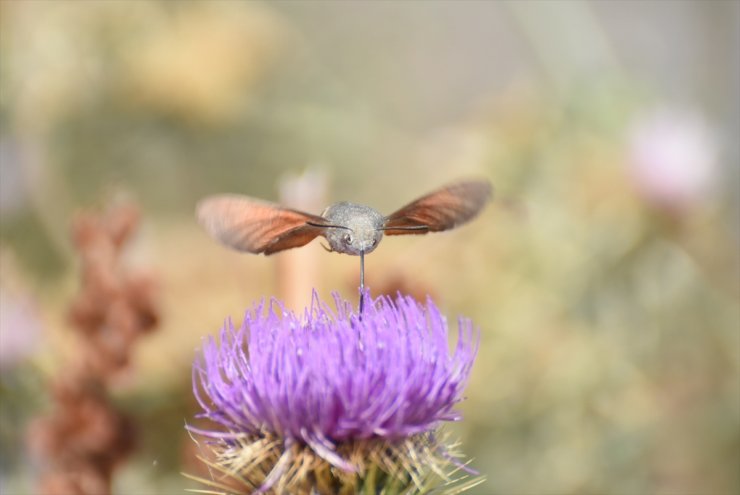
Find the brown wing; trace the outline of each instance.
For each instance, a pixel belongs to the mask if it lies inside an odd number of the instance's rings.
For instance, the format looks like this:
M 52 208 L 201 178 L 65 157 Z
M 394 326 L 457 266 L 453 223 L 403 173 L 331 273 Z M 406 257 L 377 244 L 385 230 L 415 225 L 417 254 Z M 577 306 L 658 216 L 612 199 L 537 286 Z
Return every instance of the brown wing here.
M 420 234 L 451 229 L 472 219 L 480 212 L 492 195 L 492 189 L 490 183 L 483 181 L 468 181 L 450 185 L 426 195 L 410 203 L 387 217 L 384 224 L 384 234 L 389 235 Z
M 211 236 L 223 244 L 234 249 L 257 254 L 261 253 L 270 254 L 286 249 L 303 246 L 322 233 L 323 228 L 308 223 L 322 224 L 326 222 L 322 217 L 282 207 L 276 204 L 239 195 L 220 195 L 207 198 L 198 203 L 196 214 L 200 223 Z
M 303 226 L 296 228 L 277 238 L 265 247 L 264 252 L 265 255 L 269 255 L 281 251 L 305 245 L 311 241 L 319 235 L 323 233 L 323 229 L 312 225 L 303 225 Z

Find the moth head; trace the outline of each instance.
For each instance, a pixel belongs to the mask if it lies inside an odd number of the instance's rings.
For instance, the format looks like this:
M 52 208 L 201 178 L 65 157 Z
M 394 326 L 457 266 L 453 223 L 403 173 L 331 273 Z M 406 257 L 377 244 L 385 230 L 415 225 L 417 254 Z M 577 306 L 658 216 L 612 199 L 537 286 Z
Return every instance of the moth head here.
M 338 242 L 339 246 L 334 245 L 330 237 L 326 237 L 332 245 L 333 250 L 347 254 L 358 255 L 362 253 L 370 253 L 376 248 L 383 234 L 382 232 L 371 227 L 366 228 L 361 225 L 356 225 L 355 228 L 348 228 L 338 229 L 338 235 L 333 236 Z

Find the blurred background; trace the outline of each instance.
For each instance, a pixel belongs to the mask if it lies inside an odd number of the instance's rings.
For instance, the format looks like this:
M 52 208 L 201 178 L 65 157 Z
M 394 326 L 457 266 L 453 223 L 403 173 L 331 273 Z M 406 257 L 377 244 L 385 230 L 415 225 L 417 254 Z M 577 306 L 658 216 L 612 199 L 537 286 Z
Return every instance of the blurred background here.
M 256 299 L 278 295 L 300 309 L 314 286 L 325 296 L 335 290 L 356 301 L 358 258 L 323 252 L 318 240 L 297 251 L 267 258 L 230 252 L 206 237 L 194 220 L 194 204 L 205 195 L 230 191 L 283 202 L 318 214 L 330 202 L 345 200 L 371 205 L 386 214 L 422 194 L 457 178 L 484 177 L 494 184 L 497 198 L 477 221 L 447 234 L 387 238 L 366 261 L 367 281 L 374 293 L 399 290 L 418 295 L 431 294 L 453 322 L 458 313 L 471 317 L 482 330 L 481 349 L 462 409 L 464 421 L 449 428 L 487 480 L 470 494 L 728 494 L 740 492 L 740 122 L 740 5 L 737 1 L 329 2 L 1 0 L 0 5 L 0 371 L 0 493 L 33 493 L 52 460 L 28 441 L 34 418 L 54 415 L 60 404 L 52 386 L 78 358 L 81 338 L 69 309 L 81 290 L 81 245 L 73 243 L 70 228 L 79 211 L 104 211 L 121 204 L 138 206 L 140 218 L 136 232 L 121 250 L 120 270 L 145 271 L 154 282 L 158 329 L 136 341 L 125 370 L 109 386 L 112 405 L 134 421 L 137 441 L 113 474 L 113 493 L 176 493 L 195 485 L 179 474 L 191 469 L 193 450 L 183 427 L 194 415 L 190 367 L 202 337 L 216 332 L 226 316 L 238 321 Z

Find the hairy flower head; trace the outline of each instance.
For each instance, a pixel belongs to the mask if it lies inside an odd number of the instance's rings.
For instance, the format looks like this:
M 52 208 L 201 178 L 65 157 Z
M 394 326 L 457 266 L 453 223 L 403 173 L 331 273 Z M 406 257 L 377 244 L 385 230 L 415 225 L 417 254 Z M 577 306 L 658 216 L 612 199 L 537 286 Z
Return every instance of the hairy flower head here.
M 363 315 L 354 314 L 352 306 L 335 294 L 335 312 L 314 294 L 312 306 L 300 316 L 288 311 L 276 300 L 248 311 L 240 328 L 227 319 L 218 341 L 210 337 L 204 344 L 201 359 L 194 365 L 194 390 L 206 418 L 220 427 L 215 430 L 190 429 L 218 443 L 216 464 L 224 474 L 237 475 L 247 487 L 265 490 L 277 486 L 281 491 L 300 492 L 306 485 L 305 472 L 311 472 L 313 480 L 322 469 L 341 483 L 362 483 L 370 469 L 380 469 L 381 475 L 405 478 L 420 487 L 426 467 L 438 472 L 451 457 L 434 434 L 441 423 L 460 419 L 453 407 L 460 401 L 477 349 L 477 333 L 469 319 L 459 319 L 457 343 L 450 351 L 447 321 L 429 298 L 424 306 L 409 297 L 369 299 L 368 294 Z M 244 451 L 259 452 L 259 461 Z M 295 463 L 304 467 L 300 477 Z

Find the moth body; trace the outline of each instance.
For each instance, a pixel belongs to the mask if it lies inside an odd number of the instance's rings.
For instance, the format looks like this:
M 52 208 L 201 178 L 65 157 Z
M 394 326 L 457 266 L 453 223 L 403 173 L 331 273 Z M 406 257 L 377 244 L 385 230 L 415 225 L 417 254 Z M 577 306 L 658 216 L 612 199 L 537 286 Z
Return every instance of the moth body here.
M 388 216 L 384 216 L 371 207 L 348 202 L 341 202 L 328 206 L 320 216 L 284 207 L 276 204 L 245 196 L 231 195 L 219 195 L 206 198 L 199 203 L 196 210 L 197 217 L 207 232 L 221 243 L 235 250 L 267 255 L 306 245 L 320 235 L 328 241 L 331 251 L 360 256 L 360 290 L 364 295 L 364 255 L 373 251 L 385 235 L 410 235 L 449 230 L 469 221 L 479 213 L 491 197 L 492 190 L 488 181 L 467 181 L 452 184 L 434 191 L 411 202 Z M 360 297 L 360 311 L 361 317 L 364 298 Z
M 479 213 L 490 199 L 492 191 L 488 181 L 464 181 L 440 188 L 411 202 L 387 216 L 368 206 L 347 202 L 336 203 L 326 208 L 321 215 L 307 213 L 262 200 L 245 196 L 227 194 L 208 197 L 199 202 L 196 211 L 199 221 L 210 235 L 223 244 L 235 250 L 268 255 L 303 246 L 319 236 L 326 238 L 332 251 L 346 254 L 362 256 L 373 251 L 384 236 L 424 234 L 452 229 L 469 221 Z
M 321 216 L 330 224 L 338 227 L 328 227 L 323 234 L 327 240 L 332 251 L 353 255 L 358 255 L 370 253 L 376 248 L 383 236 L 382 229 L 385 217 L 376 210 L 368 206 L 347 202 L 338 202 L 325 209 Z

